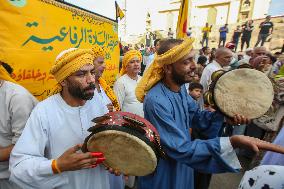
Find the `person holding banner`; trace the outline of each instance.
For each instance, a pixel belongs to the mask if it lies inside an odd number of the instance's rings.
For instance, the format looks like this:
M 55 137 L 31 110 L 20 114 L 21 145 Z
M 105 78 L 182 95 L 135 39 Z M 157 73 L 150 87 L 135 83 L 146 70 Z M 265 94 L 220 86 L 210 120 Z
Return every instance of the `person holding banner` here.
M 9 171 L 9 160 L 10 154 L 14 146 L 21 134 L 28 119 L 31 112 L 37 103 L 37 101 L 26 89 L 19 85 L 10 77 L 8 72 L 4 68 L 0 60 L 0 122 L 0 188 L 11 189 L 17 189 L 18 187 L 13 183 L 9 181 L 10 172 Z
M 34 188 L 49 189 L 53 188 L 62 189 L 94 189 L 109 189 L 109 178 L 108 173 L 103 166 L 100 165 L 105 159 L 101 152 L 91 152 L 83 153 L 81 149 L 83 141 L 89 134 L 88 130 L 92 125 L 91 120 L 96 117 L 101 116 L 108 112 L 107 107 L 100 101 L 93 98 L 94 94 L 95 84 L 94 53 L 91 49 L 81 49 L 71 48 L 59 54 L 51 71 L 58 83 L 54 89 L 55 94 L 39 103 L 32 112 L 30 117 L 22 134 L 14 148 L 11 154 L 10 163 L 10 167 L 11 175 L 10 180 L 24 188 Z
M 102 77 L 102 75 L 104 71 L 106 66 L 104 61 L 105 53 L 104 49 L 97 45 L 92 48 L 92 49 L 94 53 L 94 59 L 95 77 L 96 81 L 95 82 L 96 89 L 95 90 L 95 95 L 97 95 L 100 100 L 104 102 L 110 112 L 115 111 L 119 111 L 120 109 L 120 107 L 117 98 L 114 93 L 110 86 L 107 83 Z

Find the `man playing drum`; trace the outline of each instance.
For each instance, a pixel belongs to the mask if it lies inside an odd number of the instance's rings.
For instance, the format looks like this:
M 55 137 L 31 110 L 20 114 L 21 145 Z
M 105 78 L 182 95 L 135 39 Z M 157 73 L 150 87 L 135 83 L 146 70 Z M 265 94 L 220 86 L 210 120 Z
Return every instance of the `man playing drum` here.
M 243 147 L 252 149 L 257 152 L 262 148 L 270 145 L 259 140 L 244 136 L 237 136 L 222 138 L 216 137 L 224 120 L 224 116 L 219 112 L 200 111 L 198 107 L 192 98 L 188 94 L 184 84 L 190 81 L 196 67 L 194 60 L 194 54 L 192 47 L 194 39 L 188 38 L 183 41 L 174 39 L 169 39 L 162 42 L 155 59 L 153 63 L 146 72 L 139 83 L 136 89 L 137 99 L 144 103 L 145 118 L 151 122 L 157 129 L 160 135 L 162 146 L 169 158 L 165 159 L 160 159 L 156 171 L 152 174 L 138 178 L 138 189 L 180 189 L 185 188 L 190 189 L 194 189 L 193 174 L 193 169 L 203 172 L 213 173 L 230 172 L 236 172 L 241 168 L 238 160 L 233 148 Z M 196 140 L 192 141 L 189 132 L 189 128 L 199 128 L 211 139 L 207 140 Z M 242 115 L 235 115 L 233 120 L 234 124 L 238 123 L 242 124 L 250 121 Z
M 93 152 L 81 153 L 81 145 L 89 134 L 87 129 L 92 126 L 91 120 L 108 112 L 107 108 L 101 101 L 97 101 L 93 98 L 95 86 L 94 52 L 90 49 L 76 49 L 72 48 L 62 52 L 57 58 L 54 66 L 51 71 L 58 83 L 55 91 L 61 91 L 51 96 L 38 104 L 33 111 L 19 140 L 15 146 L 11 154 L 10 165 L 11 175 L 10 179 L 17 184 L 24 188 L 34 188 L 49 189 L 53 188 L 64 189 L 94 189 L 108 189 L 109 185 L 108 174 L 104 167 L 100 165 L 105 159 L 102 153 L 98 152 Z

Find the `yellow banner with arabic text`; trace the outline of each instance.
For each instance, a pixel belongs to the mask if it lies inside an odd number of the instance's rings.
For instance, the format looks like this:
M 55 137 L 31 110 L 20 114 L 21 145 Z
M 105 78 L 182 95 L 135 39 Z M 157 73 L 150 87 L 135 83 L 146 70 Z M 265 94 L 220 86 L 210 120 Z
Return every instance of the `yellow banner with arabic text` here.
M 106 64 L 106 69 L 103 76 L 108 83 L 112 85 L 116 78 L 118 73 L 119 55 L 118 32 L 117 23 L 113 21 L 97 15 L 64 4 L 54 0 L 0 0 L 0 60 L 9 64 L 14 70 L 12 77 L 20 84 L 26 88 L 35 96 L 40 100 L 45 99 L 49 94 L 52 87 L 56 82 L 54 78 L 49 72 L 51 67 L 54 63 L 56 56 L 63 50 L 74 47 L 79 48 L 90 48 L 96 44 L 105 48 L 107 53 L 105 58 Z

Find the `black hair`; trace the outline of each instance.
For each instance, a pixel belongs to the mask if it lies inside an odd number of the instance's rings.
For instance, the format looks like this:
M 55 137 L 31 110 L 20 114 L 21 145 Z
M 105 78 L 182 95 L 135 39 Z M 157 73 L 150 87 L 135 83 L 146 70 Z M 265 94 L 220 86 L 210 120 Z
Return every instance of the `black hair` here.
M 207 61 L 207 57 L 202 55 L 198 57 L 197 64 L 201 64 L 203 67 L 205 65 Z
M 154 47 L 156 47 L 157 43 L 162 39 L 158 39 L 154 40 Z
M 202 49 L 201 49 L 204 54 L 205 52 L 209 47 L 205 46 L 206 47 L 202 47 Z
M 199 83 L 195 82 L 193 82 L 189 84 L 188 90 L 191 91 L 195 89 L 199 89 L 203 90 L 203 86 Z
M 4 62 L 1 62 L 0 60 L 0 62 L 5 69 L 9 74 L 12 74 L 13 72 L 13 68 L 8 64 Z
M 276 62 L 277 60 L 277 58 L 271 54 L 269 52 L 267 55 L 270 59 L 272 62 L 272 64 Z
M 159 55 L 163 54 L 169 50 L 171 49 L 172 45 L 178 45 L 182 43 L 184 41 L 180 39 L 167 39 L 165 40 L 160 40 L 160 46 L 158 50 L 157 49 L 157 54 Z

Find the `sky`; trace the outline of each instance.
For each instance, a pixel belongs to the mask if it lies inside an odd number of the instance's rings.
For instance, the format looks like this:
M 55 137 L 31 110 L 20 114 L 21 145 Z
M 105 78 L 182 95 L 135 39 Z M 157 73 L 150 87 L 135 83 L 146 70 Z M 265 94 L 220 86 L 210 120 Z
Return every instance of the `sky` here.
M 124 26 L 126 22 L 126 29 L 127 33 L 133 36 L 141 34 L 146 32 L 146 24 L 145 19 L 146 21 L 147 12 L 151 13 L 152 26 L 152 30 L 162 29 L 166 24 L 165 17 L 157 11 L 163 10 L 167 10 L 169 5 L 169 0 L 116 0 L 121 8 L 121 9 L 125 10 L 125 1 L 127 1 L 126 13 L 126 17 L 119 22 L 119 33 L 124 34 Z M 64 0 L 67 2 L 71 3 L 89 10 L 115 20 L 115 0 Z M 269 14 L 273 16 L 274 15 L 284 15 L 284 0 L 271 0 L 271 6 L 269 10 Z
M 64 0 L 64 1 L 78 6 L 96 13 L 107 17 L 113 19 L 114 21 L 116 16 L 115 11 L 115 0 Z
M 163 19 L 158 19 L 162 16 L 157 12 L 167 6 L 168 0 L 126 0 L 127 2 L 126 13 L 126 17 L 121 21 L 120 25 L 126 22 L 127 28 L 126 27 L 128 34 L 136 34 L 144 30 L 145 30 L 146 24 L 145 19 L 148 11 L 150 13 L 152 18 L 152 25 L 154 30 L 167 21 Z M 94 12 L 115 20 L 115 0 L 64 0 L 67 2 L 78 6 Z M 125 0 L 116 0 L 123 11 L 125 8 Z
M 157 12 L 166 6 L 168 1 L 166 0 L 127 0 L 126 15 L 127 32 L 131 34 L 131 33 L 135 33 L 136 34 L 142 31 L 146 31 L 145 28 L 146 28 L 146 24 L 145 19 L 146 21 L 147 12 L 149 12 L 151 16 L 152 25 L 152 29 L 154 30 L 161 27 L 158 27 L 163 24 L 165 21 L 164 19 L 161 19 L 161 15 Z M 121 2 L 118 1 L 118 3 L 123 2 L 120 4 L 124 9 L 124 0 L 119 1 Z M 122 20 L 123 23 L 126 20 Z
M 274 14 L 274 16 L 279 15 L 284 15 L 284 0 L 272 0 L 271 3 L 269 10 L 269 14 L 273 16 Z

